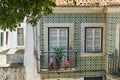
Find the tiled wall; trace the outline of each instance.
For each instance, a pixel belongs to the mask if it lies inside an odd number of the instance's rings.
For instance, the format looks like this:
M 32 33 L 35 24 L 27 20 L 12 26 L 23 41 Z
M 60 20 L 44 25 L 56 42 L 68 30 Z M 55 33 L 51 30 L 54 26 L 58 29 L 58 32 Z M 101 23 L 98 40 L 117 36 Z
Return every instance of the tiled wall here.
M 41 73 L 41 80 L 81 80 L 78 78 L 91 77 L 101 77 L 105 75 L 105 72 L 101 71 L 99 72 L 65 72 L 67 73 L 63 72 L 59 73 L 55 72 L 49 73 L 50 72 L 46 73 Z
M 82 71 L 95 71 L 104 70 L 105 66 L 105 57 L 104 59 L 101 55 L 101 58 L 100 56 L 97 56 L 93 57 L 82 57 L 78 59 L 77 60 L 77 70 Z
M 106 27 L 106 33 L 107 31 L 106 36 L 106 52 L 107 54 L 114 53 L 115 53 L 115 43 L 116 39 L 115 41 L 116 37 L 115 39 L 116 35 L 116 25 L 120 23 L 120 14 L 115 14 L 111 13 L 110 15 L 110 13 L 106 15 L 106 24 L 107 22 Z
M 44 39 L 43 34 L 44 36 L 43 31 L 43 26 L 44 28 L 43 24 L 46 23 L 74 23 L 74 49 L 77 49 L 80 53 L 81 43 L 80 45 L 81 41 L 80 43 L 81 39 L 81 35 L 80 37 L 81 33 L 80 31 L 81 29 L 81 23 L 104 23 L 105 21 L 104 14 L 103 13 L 99 14 L 94 14 L 90 13 L 92 14 L 55 14 L 47 16 L 42 16 L 41 20 L 40 21 L 41 30 L 40 28 L 41 39 L 40 42 L 41 40 L 41 45 L 40 45 L 42 50 L 43 48 L 44 50 Z
M 41 36 L 40 40 L 41 44 L 40 46 L 41 48 L 39 49 L 43 50 L 44 48 L 44 39 L 43 35 L 44 37 L 43 26 L 44 28 L 43 24 L 46 23 L 74 23 L 74 49 L 75 50 L 77 49 L 78 50 L 78 54 L 76 55 L 80 55 L 81 53 L 80 54 L 81 48 L 81 23 L 104 23 L 106 19 L 105 19 L 104 15 L 105 17 L 104 13 L 95 14 L 91 13 L 87 14 L 88 13 L 84 14 L 54 14 L 46 16 L 42 16 L 40 22 L 40 32 Z M 76 73 L 71 73 L 71 76 L 82 77 L 87 76 L 91 77 L 89 76 L 101 76 L 102 74 L 105 75 L 105 72 L 103 71 L 99 71 L 102 70 L 105 68 L 105 61 L 104 57 L 100 57 L 96 56 L 97 57 L 77 57 L 77 65 L 76 69 L 79 71 L 81 72 Z M 65 78 L 67 74 L 70 74 L 68 73 L 61 73 L 60 72 L 61 76 L 65 76 Z M 43 76 L 47 77 L 51 77 L 52 79 L 52 77 L 46 74 L 46 75 Z M 86 72 L 82 72 L 82 74 L 81 71 L 85 71 L 86 69 Z M 54 78 L 56 76 L 52 74 Z M 99 72 L 94 72 L 97 71 Z
M 106 14 L 106 54 L 114 54 L 116 53 L 115 49 L 116 50 L 115 46 L 116 47 L 115 41 L 116 43 L 116 30 L 117 24 L 120 24 L 120 14 L 118 13 L 110 13 Z M 113 77 L 112 76 L 108 76 L 108 79 L 106 80 L 113 80 Z M 116 79 L 114 80 L 118 80 L 120 79 Z M 108 60 L 108 58 L 105 59 Z M 119 34 L 120 34 L 120 33 L 119 32 Z M 119 37 L 119 36 L 118 35 L 118 37 Z M 119 44 L 119 43 L 118 42 L 118 44 Z

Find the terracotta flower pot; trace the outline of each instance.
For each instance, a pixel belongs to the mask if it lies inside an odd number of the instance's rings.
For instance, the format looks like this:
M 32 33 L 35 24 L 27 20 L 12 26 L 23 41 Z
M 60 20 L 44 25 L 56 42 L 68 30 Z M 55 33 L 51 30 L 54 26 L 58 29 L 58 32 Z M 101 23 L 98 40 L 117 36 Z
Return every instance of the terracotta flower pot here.
M 49 65 L 48 68 L 50 72 L 53 68 L 53 66 Z
M 56 70 L 59 70 L 60 68 L 60 66 L 56 66 Z

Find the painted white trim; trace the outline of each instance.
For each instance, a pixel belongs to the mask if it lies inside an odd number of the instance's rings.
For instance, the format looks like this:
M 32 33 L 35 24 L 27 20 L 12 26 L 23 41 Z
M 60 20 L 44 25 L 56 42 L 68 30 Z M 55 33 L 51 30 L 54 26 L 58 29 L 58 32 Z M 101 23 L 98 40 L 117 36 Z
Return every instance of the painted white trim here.
M 120 56 L 120 49 L 119 51 L 120 47 L 120 43 L 119 45 L 120 41 L 120 32 L 119 34 L 120 30 L 120 24 L 117 24 L 116 27 L 116 38 L 115 49 L 118 56 Z
M 57 28 L 64 27 L 69 27 L 69 36 L 70 34 L 69 41 L 69 47 L 72 47 L 73 45 L 73 29 L 74 23 L 44 23 L 44 51 L 46 51 L 47 53 L 48 49 L 48 28 L 53 27 L 59 27 Z
M 110 7 L 106 8 L 106 11 L 104 12 L 109 13 L 120 13 L 120 7 Z
M 81 54 L 84 54 L 85 52 L 85 48 L 84 50 L 85 44 L 84 45 L 85 41 L 85 27 L 103 27 L 103 46 L 102 44 L 103 48 L 102 46 L 103 52 L 101 53 L 104 53 L 105 49 L 104 50 L 105 44 L 105 40 L 104 42 L 105 38 L 105 30 L 104 26 L 105 28 L 105 23 L 81 23 Z M 89 54 L 88 53 L 88 55 L 89 55 Z M 94 55 L 95 55 L 95 54 L 94 53 Z
M 44 26 L 47 27 L 73 27 L 74 23 L 44 23 Z
M 25 43 L 25 31 L 24 27 L 18 27 L 17 29 L 16 27 L 17 38 L 16 42 L 17 40 L 17 46 L 15 47 L 23 47 L 24 49 Z M 23 29 L 23 37 L 24 39 L 23 42 L 24 40 L 23 45 L 18 45 L 18 29 Z
M 53 9 L 53 13 L 99 13 L 104 12 L 104 7 L 54 7 Z

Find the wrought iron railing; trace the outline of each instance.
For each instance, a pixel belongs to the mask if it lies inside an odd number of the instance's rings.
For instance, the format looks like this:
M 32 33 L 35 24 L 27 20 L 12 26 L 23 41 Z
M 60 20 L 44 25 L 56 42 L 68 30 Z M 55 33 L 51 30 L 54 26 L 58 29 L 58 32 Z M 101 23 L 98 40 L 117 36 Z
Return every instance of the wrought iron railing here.
M 40 59 L 40 70 L 43 71 L 56 71 L 57 70 L 61 71 L 64 70 L 62 71 L 67 70 L 75 70 L 76 64 L 77 55 L 76 57 L 77 52 L 69 51 L 63 53 L 67 53 L 67 57 L 66 55 L 63 55 L 61 61 L 61 66 L 60 64 L 59 69 L 57 68 L 55 56 L 55 52 L 41 52 Z
M 112 75 L 120 77 L 120 57 L 118 57 L 114 55 L 109 55 L 108 62 L 108 73 Z

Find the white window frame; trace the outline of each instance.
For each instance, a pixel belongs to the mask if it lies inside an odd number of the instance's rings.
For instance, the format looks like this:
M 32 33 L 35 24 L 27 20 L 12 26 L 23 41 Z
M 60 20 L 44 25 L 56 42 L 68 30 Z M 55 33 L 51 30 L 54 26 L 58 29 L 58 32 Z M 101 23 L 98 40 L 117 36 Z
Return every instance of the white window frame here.
M 105 23 L 81 23 L 81 56 L 100 56 L 105 54 L 105 32 L 104 31 L 105 31 L 105 28 L 104 27 L 105 27 Z M 100 27 L 103 28 L 103 33 L 102 34 L 103 34 L 102 52 L 100 52 L 100 54 L 98 53 L 98 54 L 93 54 L 92 52 L 88 54 L 87 52 L 85 52 L 85 29 L 86 27 L 93 27 L 94 28 L 95 27 L 96 28 L 96 27 Z M 95 52 L 94 53 L 95 53 Z M 101 54 L 102 53 L 102 54 Z
M 103 32 L 102 34 L 102 28 L 101 27 L 97 27 L 100 29 L 100 46 L 101 50 L 99 51 L 95 51 L 95 29 L 98 29 L 94 27 L 91 27 L 92 31 L 92 46 L 91 44 L 92 48 L 92 51 L 87 51 L 86 48 L 87 44 L 86 46 L 86 39 L 85 42 L 85 52 L 97 52 L 95 53 L 100 52 L 102 52 L 102 36 Z M 85 39 L 86 37 L 86 31 L 85 33 Z M 86 30 L 88 28 L 87 26 Z M 89 28 L 90 28 L 90 27 L 89 26 Z
M 24 28 L 17 28 L 17 46 L 20 46 L 18 47 L 22 46 L 21 47 L 24 46 L 25 43 L 24 38 Z M 18 42 L 18 29 L 23 29 L 23 45 L 19 45 Z
M 68 40 L 69 35 L 68 34 L 69 30 L 68 32 L 68 28 L 49 28 L 49 40 L 51 40 L 50 35 L 50 31 L 54 29 L 57 31 L 57 40 L 56 40 L 57 42 L 57 46 L 59 49 L 60 45 L 60 40 L 59 42 L 60 38 L 60 31 L 61 29 L 65 29 L 66 31 L 66 41 L 65 39 L 66 43 L 67 46 L 66 51 L 69 45 L 68 44 L 69 41 Z M 50 47 L 50 42 L 49 45 Z
M 69 36 L 69 47 L 68 45 L 69 49 L 73 49 L 73 44 L 74 46 L 73 41 L 73 29 L 74 23 L 44 23 L 44 51 L 47 52 L 48 50 L 48 28 L 52 28 L 50 27 L 55 28 L 61 28 L 68 27 L 69 29 L 69 34 L 68 32 Z

